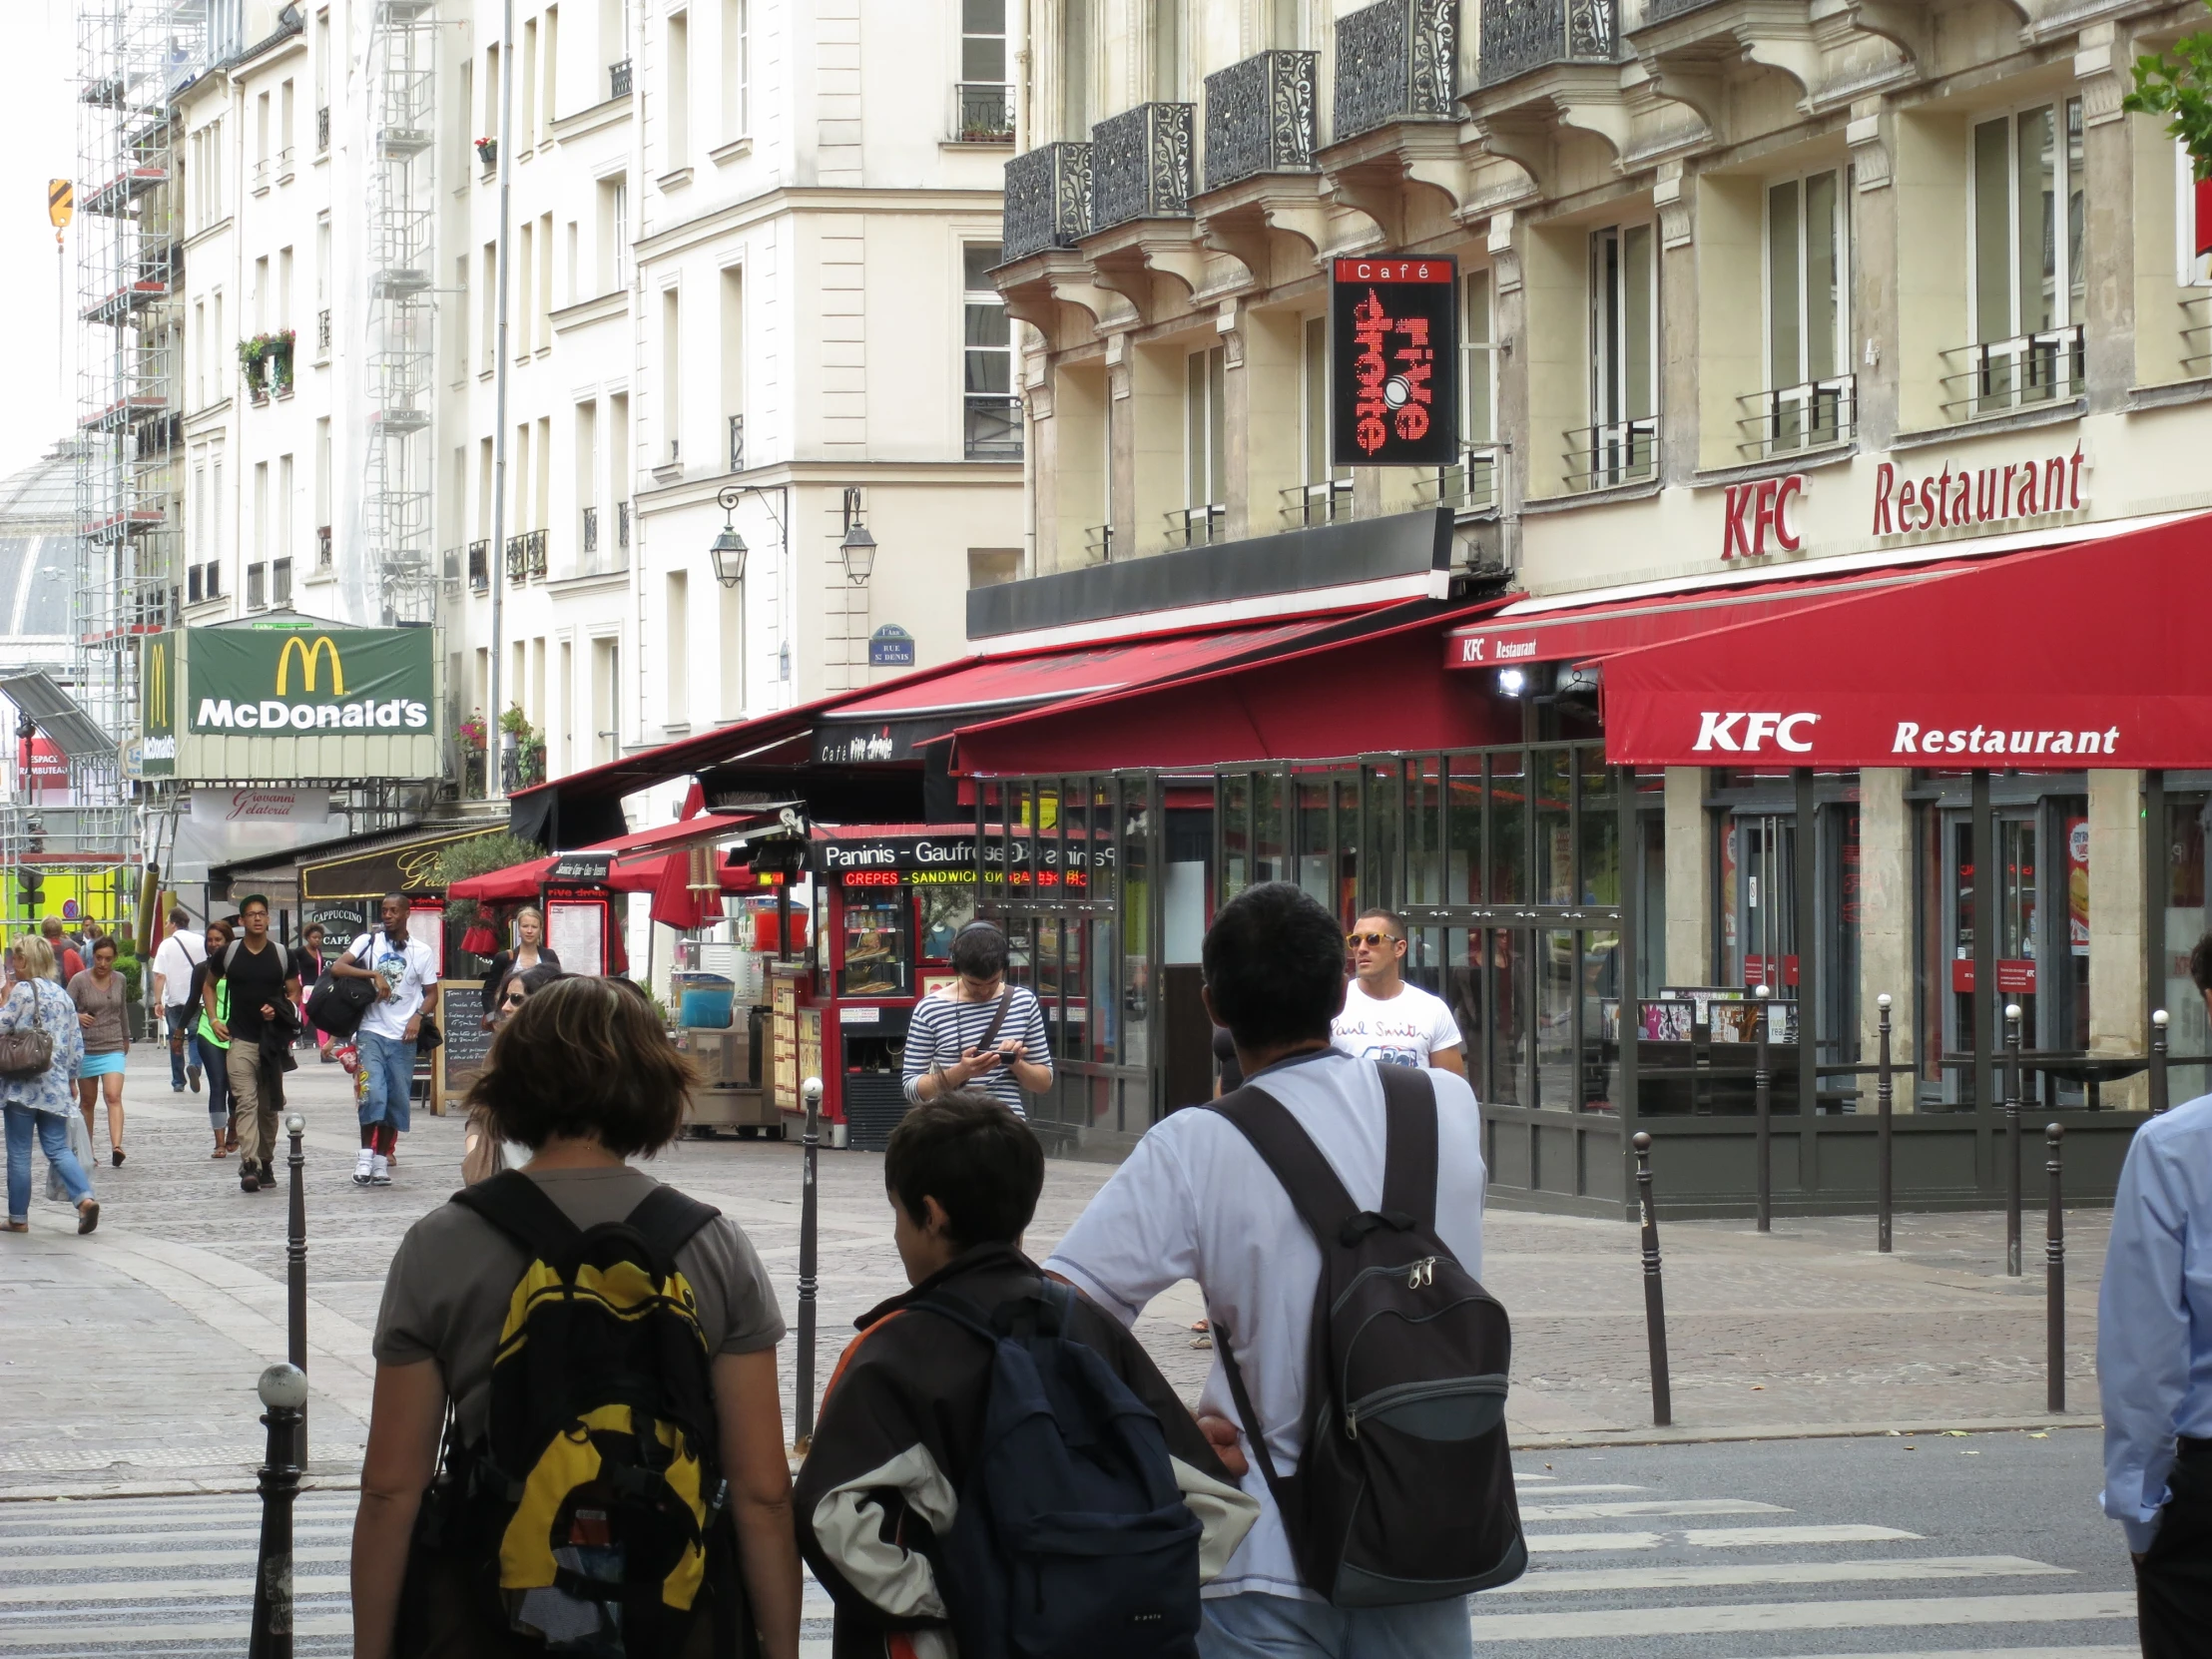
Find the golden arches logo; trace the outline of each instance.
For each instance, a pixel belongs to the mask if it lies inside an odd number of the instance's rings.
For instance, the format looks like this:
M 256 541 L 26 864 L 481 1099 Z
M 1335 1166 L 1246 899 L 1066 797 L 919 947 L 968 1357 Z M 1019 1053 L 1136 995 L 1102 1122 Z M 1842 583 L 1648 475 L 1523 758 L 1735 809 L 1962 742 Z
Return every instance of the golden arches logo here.
M 286 694 L 289 669 L 294 651 L 299 653 L 303 692 L 311 693 L 315 690 L 317 662 L 327 650 L 331 682 L 331 696 L 344 696 L 344 687 L 338 647 L 326 636 L 318 636 L 310 646 L 299 636 L 286 639 L 279 657 L 275 686 L 276 696 L 282 697 Z
M 166 728 L 171 724 L 173 716 L 169 699 L 167 642 L 157 640 L 147 648 L 145 667 L 145 695 L 149 727 Z

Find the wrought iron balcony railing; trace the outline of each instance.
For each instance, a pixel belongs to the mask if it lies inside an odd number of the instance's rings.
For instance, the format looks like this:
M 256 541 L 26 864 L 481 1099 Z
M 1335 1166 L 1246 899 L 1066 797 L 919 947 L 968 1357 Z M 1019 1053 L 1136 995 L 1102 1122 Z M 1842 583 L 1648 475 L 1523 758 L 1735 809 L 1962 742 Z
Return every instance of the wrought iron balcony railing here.
M 728 470 L 734 473 L 744 470 L 746 465 L 745 418 L 743 414 L 733 414 L 728 417 L 729 435 L 729 453 Z
M 1846 375 L 1761 391 L 1739 399 L 1749 412 L 1738 421 L 1746 434 L 1738 448 L 1756 458 L 1850 441 L 1856 434 L 1856 376 Z
M 1144 103 L 1098 124 L 1092 128 L 1090 229 L 1093 233 L 1142 219 L 1188 216 L 1193 185 L 1192 150 L 1194 106 L 1186 103 Z
M 1612 62 L 1618 57 L 1618 0 L 1484 0 L 1481 10 L 1479 81 L 1485 89 L 1536 69 L 1564 62 Z
M 1312 170 L 1316 143 L 1316 92 L 1318 55 L 1312 51 L 1265 51 L 1206 78 L 1205 189 L 1212 190 L 1258 175 Z
M 1213 545 L 1223 540 L 1226 534 L 1226 504 L 1210 503 L 1172 510 L 1165 515 L 1168 526 L 1167 546 L 1193 548 Z
M 1455 112 L 1456 0 L 1380 0 L 1336 22 L 1337 47 L 1333 142 L 1341 142 L 1407 117 L 1452 116 Z
M 1114 535 L 1112 525 L 1101 525 L 1087 528 L 1084 533 L 1086 556 L 1094 563 L 1112 562 Z
M 1346 478 L 1321 480 L 1281 490 L 1283 517 L 1287 526 L 1312 527 L 1351 520 L 1354 512 L 1352 479 Z
M 327 152 L 330 144 L 331 114 L 329 106 L 318 107 L 316 114 L 316 143 L 318 153 Z
M 1090 203 L 1092 145 L 1087 142 L 1061 142 L 1041 146 L 1009 160 L 1004 171 L 1002 259 L 1010 263 L 1048 249 L 1071 247 L 1091 229 Z
M 2082 324 L 1947 349 L 1943 354 L 1947 361 L 1962 365 L 1943 375 L 1944 408 L 1954 419 L 1966 419 L 2079 396 L 2085 388 L 2085 339 Z
M 1014 138 L 1014 89 L 1005 83 L 956 83 L 953 134 L 955 141 L 965 143 L 1007 143 Z
M 1632 20 L 1631 27 L 1637 26 L 1638 22 L 1645 25 L 1661 22 L 1676 16 L 1715 3 L 1715 0 L 1644 0 L 1641 20 Z
M 593 505 L 581 508 L 581 550 L 588 559 L 598 551 L 598 508 Z
M 1569 447 L 1565 454 L 1567 482 L 1570 490 L 1581 491 L 1649 481 L 1657 476 L 1656 417 L 1640 417 L 1566 432 Z
M 610 99 L 619 99 L 630 97 L 632 88 L 632 63 L 628 57 L 610 64 L 608 72 L 610 80 Z
M 1490 443 L 1465 443 L 1455 461 L 1435 469 L 1430 477 L 1420 480 L 1420 493 L 1433 489 L 1436 502 L 1457 512 L 1476 513 L 1498 508 L 1502 501 L 1506 445 Z
M 617 504 L 617 548 L 626 554 L 632 543 L 632 501 L 625 500 Z
M 964 394 L 964 458 L 983 460 L 1019 460 L 1023 453 L 1022 401 L 1019 395 L 993 392 Z
M 317 526 L 316 537 L 316 565 L 318 569 L 328 569 L 332 567 L 334 554 L 332 525 Z

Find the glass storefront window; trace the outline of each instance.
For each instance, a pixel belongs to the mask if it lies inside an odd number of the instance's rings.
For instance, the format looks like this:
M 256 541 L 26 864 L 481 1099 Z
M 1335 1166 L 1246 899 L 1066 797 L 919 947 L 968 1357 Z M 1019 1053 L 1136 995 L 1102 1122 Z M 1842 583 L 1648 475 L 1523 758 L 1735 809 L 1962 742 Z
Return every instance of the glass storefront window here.
M 1526 753 L 1517 751 L 1490 756 L 1484 830 L 1487 889 L 1483 901 L 1495 907 L 1529 902 L 1529 796 Z
M 1573 870 L 1570 806 L 1571 752 L 1563 748 L 1550 748 L 1535 752 L 1534 815 L 1535 903 L 1571 906 L 1576 900 Z
M 1403 905 L 1438 905 L 1445 902 L 1444 851 L 1441 836 L 1439 760 L 1426 757 L 1406 764 L 1404 818 L 1406 854 L 1405 889 L 1400 898 Z
M 1288 879 L 1289 871 L 1284 843 L 1284 812 L 1285 780 L 1277 773 L 1254 774 L 1252 781 L 1254 878 L 1257 883 Z
M 1122 1063 L 1134 1067 L 1148 1066 L 1151 1059 L 1147 1019 L 1152 990 L 1150 941 L 1153 892 L 1150 847 L 1150 816 L 1142 786 L 1130 786 L 1123 798 L 1120 842 L 1122 901 L 1120 910 L 1122 979 L 1119 992 L 1125 1035 Z
M 1326 906 L 1335 904 L 1334 891 L 1333 784 L 1326 780 L 1301 779 L 1296 784 L 1298 803 L 1297 880 L 1302 888 Z
M 2190 973 L 2190 954 L 2207 929 L 2208 856 L 2212 853 L 2207 828 L 2212 819 L 2212 794 L 2185 793 L 2165 797 L 2162 965 L 2154 990 L 2169 1015 L 2169 1053 L 2180 1057 L 2212 1053 L 2212 1029 L 2208 1029 L 2203 998 L 2197 991 Z M 2200 1065 L 2174 1068 L 2169 1076 L 2169 1099 L 2177 1104 L 2212 1090 L 2212 1068 Z M 2081 906 L 2086 909 L 2085 878 Z
M 1482 819 L 1483 813 L 1482 757 L 1478 755 L 1458 755 L 1447 757 L 1445 846 L 1446 873 L 1445 904 L 1474 904 L 1482 902 L 1481 879 Z
M 1404 904 L 1399 868 L 1399 850 L 1406 832 L 1405 797 L 1396 763 L 1367 769 L 1366 833 L 1360 848 L 1365 855 L 1361 863 L 1359 904 L 1376 904 L 1395 910 Z
M 1220 792 L 1222 823 L 1222 865 L 1219 898 L 1223 903 L 1233 898 L 1251 884 L 1251 841 L 1252 780 L 1249 774 L 1237 773 L 1222 778 Z
M 1580 845 L 1578 851 L 1579 903 L 1597 905 L 1619 904 L 1620 889 L 1618 799 L 1613 786 L 1613 772 L 1606 766 L 1601 749 L 1580 750 L 1579 804 Z

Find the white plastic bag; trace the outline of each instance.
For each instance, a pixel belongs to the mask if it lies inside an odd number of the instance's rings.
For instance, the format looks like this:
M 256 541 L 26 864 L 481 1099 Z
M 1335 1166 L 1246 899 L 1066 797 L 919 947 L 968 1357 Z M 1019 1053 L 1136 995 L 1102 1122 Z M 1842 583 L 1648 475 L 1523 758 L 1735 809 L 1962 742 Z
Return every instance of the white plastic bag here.
M 95 1163 L 92 1140 L 82 1112 L 72 1108 L 64 1113 L 68 1148 L 77 1160 L 89 1186 L 92 1180 Z M 49 1160 L 45 1193 L 50 1201 L 68 1203 L 69 1195 L 53 1162 Z

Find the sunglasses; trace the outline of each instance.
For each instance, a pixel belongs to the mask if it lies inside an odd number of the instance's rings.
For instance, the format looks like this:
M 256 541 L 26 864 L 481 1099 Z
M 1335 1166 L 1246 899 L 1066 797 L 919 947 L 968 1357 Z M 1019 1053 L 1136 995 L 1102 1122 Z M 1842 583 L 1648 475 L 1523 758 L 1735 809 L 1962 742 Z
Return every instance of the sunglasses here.
M 527 991 L 515 990 L 503 994 L 500 1000 L 502 1006 L 513 1007 L 519 1006 L 526 1000 Z
M 1398 942 L 1395 936 L 1384 932 L 1373 931 L 1362 932 L 1354 931 L 1346 935 L 1347 945 L 1355 947 L 1365 944 L 1371 947 L 1380 947 L 1387 943 Z

